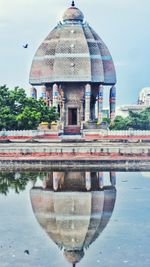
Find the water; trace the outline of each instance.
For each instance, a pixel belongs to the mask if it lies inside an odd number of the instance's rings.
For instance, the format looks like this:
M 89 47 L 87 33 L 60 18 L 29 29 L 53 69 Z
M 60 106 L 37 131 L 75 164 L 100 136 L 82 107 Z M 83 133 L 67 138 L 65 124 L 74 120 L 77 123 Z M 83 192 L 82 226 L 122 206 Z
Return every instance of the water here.
M 107 267 L 134 266 L 138 267 L 145 266 L 150 266 L 150 240 L 149 236 L 150 230 L 150 174 L 145 172 L 98 172 L 93 171 L 89 172 L 82 171 L 78 172 L 69 171 L 63 172 L 32 172 L 0 173 L 0 263 L 0 267 L 41 267 L 76 266 L 83 267 L 100 266 Z

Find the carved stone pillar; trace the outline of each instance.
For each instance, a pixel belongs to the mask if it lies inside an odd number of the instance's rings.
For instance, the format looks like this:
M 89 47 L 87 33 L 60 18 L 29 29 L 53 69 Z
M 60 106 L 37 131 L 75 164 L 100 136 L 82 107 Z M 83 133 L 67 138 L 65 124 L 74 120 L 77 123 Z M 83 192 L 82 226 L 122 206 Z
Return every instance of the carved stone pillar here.
M 116 88 L 114 85 L 112 88 L 111 86 L 110 93 L 110 120 L 112 124 L 115 118 L 115 114 L 116 104 Z
M 61 122 L 64 122 L 65 116 L 65 101 L 64 97 L 61 101 L 61 107 L 60 118 Z
M 65 118 L 65 98 L 62 98 L 61 105 L 60 119 L 61 123 L 61 128 L 62 134 L 64 132 Z
M 33 98 L 37 99 L 37 91 L 35 87 L 31 87 L 30 92 L 30 96 Z
M 58 86 L 59 85 L 55 84 L 53 86 L 53 107 L 56 107 L 56 113 L 58 110 L 58 97 L 59 95 L 58 90 Z
M 103 172 L 98 172 L 99 186 L 100 189 L 102 189 L 104 185 L 104 183 Z
M 95 118 L 98 119 L 98 96 L 96 97 L 95 108 Z
M 85 180 L 86 184 L 86 188 L 88 192 L 91 188 L 91 173 L 90 172 L 86 172 L 85 174 L 85 178 L 86 182 Z
M 84 106 L 84 100 L 81 100 L 80 103 L 80 118 L 82 122 L 84 119 L 84 109 L 83 104 Z
M 58 190 L 59 184 L 59 180 L 58 173 L 57 172 L 53 172 L 53 188 L 56 192 Z
M 89 121 L 91 118 L 90 104 L 91 98 L 91 85 L 90 84 L 86 84 L 85 89 L 85 121 Z
M 44 101 L 46 101 L 46 89 L 47 91 L 46 86 L 42 86 L 41 88 L 41 92 L 40 97 L 43 98 Z
M 101 123 L 102 121 L 102 116 L 103 102 L 103 86 L 101 85 L 99 86 L 98 99 L 98 123 Z
M 50 90 L 46 90 L 46 102 L 49 107 L 50 107 Z
M 114 172 L 110 172 L 110 182 L 112 186 L 116 186 L 116 173 Z

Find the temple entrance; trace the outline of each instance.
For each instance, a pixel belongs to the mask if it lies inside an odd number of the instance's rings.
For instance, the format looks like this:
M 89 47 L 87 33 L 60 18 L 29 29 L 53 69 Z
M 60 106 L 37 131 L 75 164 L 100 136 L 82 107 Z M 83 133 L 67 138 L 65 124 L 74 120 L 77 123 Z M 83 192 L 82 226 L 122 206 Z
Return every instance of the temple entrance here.
M 77 125 L 77 108 L 69 108 L 68 111 L 68 125 Z

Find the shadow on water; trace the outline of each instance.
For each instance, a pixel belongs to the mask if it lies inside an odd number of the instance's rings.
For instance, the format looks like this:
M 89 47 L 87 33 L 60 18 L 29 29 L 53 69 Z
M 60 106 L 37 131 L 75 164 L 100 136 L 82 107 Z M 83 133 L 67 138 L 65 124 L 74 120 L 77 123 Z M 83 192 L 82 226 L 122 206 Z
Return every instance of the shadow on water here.
M 116 197 L 116 190 L 115 186 L 116 180 L 116 176 L 114 172 L 110 172 L 110 184 L 105 186 L 102 172 L 54 172 L 48 174 L 41 183 L 37 180 L 30 192 L 31 201 L 34 213 L 37 220 L 49 237 L 56 243 L 59 248 L 63 250 L 63 253 L 66 260 L 74 266 L 84 257 L 85 250 L 96 240 L 107 225 L 112 214 L 114 208 Z

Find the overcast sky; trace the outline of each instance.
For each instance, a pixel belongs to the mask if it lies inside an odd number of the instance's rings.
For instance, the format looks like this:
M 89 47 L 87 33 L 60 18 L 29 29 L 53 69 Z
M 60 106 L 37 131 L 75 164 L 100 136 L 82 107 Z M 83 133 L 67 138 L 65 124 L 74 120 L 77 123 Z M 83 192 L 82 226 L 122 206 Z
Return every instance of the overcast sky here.
M 76 6 L 81 9 L 85 16 L 85 20 L 91 25 L 107 45 L 111 53 L 116 67 L 117 77 L 117 104 L 132 103 L 136 103 L 140 89 L 144 87 L 150 86 L 150 0 L 75 0 Z M 54 27 L 61 18 L 61 14 L 66 8 L 70 6 L 71 1 L 67 0 L 5 0 L 0 0 L 0 84 L 7 84 L 10 88 L 18 85 L 26 89 L 31 88 L 28 81 L 31 63 L 34 55 L 38 47 L 48 34 Z M 21 46 L 29 42 L 29 48 L 25 49 Z

